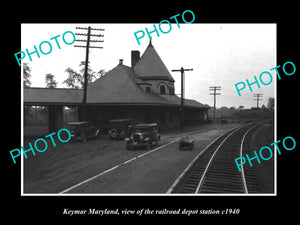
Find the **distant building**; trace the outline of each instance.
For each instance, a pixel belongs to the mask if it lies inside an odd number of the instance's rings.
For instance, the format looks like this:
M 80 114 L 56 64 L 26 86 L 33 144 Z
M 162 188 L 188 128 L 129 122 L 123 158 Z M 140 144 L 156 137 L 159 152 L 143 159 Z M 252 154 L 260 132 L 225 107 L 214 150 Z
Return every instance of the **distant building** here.
M 139 51 L 131 51 L 131 67 L 122 64 L 124 60 L 120 59 L 119 64 L 100 78 L 88 85 L 87 92 L 87 118 L 91 121 L 99 125 L 106 125 L 110 119 L 122 119 L 127 118 L 134 119 L 135 123 L 144 122 L 158 122 L 161 129 L 168 129 L 180 126 L 180 98 L 175 93 L 174 80 L 158 54 L 150 41 L 150 43 L 141 57 Z M 77 106 L 79 111 L 79 121 L 83 93 L 83 89 L 71 89 L 57 88 L 53 89 L 45 88 L 24 88 L 24 105 L 38 105 L 49 106 L 49 130 L 56 130 L 63 126 L 63 106 Z M 208 112 L 208 107 L 194 100 L 185 99 L 185 123 L 186 125 L 203 123 L 207 118 Z

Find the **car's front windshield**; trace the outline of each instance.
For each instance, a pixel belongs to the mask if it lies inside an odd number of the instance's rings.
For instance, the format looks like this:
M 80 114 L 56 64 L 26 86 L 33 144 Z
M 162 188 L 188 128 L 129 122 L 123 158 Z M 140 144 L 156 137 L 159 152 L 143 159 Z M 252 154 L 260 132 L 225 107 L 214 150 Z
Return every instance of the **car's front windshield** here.
M 150 131 L 149 128 L 137 128 L 134 130 L 138 133 L 149 132 Z
M 74 124 L 68 124 L 67 127 L 69 130 L 74 130 L 79 128 L 79 126 Z
M 135 132 L 140 133 L 153 131 L 153 127 L 136 127 L 135 130 Z

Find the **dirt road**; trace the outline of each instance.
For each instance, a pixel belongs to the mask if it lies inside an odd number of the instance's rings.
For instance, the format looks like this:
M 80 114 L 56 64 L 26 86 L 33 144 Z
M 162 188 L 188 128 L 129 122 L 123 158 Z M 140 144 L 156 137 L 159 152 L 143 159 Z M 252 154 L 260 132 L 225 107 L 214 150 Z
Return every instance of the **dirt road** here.
M 114 141 L 104 137 L 98 138 L 85 143 L 77 142 L 72 142 L 67 144 L 63 144 L 39 154 L 24 161 L 24 194 L 29 193 L 120 193 L 165 193 L 190 162 L 214 139 L 227 130 L 238 125 L 237 124 L 219 125 L 221 124 L 203 125 L 189 134 L 195 139 L 195 149 L 191 151 L 187 150 L 180 151 L 178 145 L 178 139 L 186 134 L 178 132 L 163 134 L 159 146 L 149 150 L 143 149 L 131 150 L 129 151 L 124 149 L 124 141 Z

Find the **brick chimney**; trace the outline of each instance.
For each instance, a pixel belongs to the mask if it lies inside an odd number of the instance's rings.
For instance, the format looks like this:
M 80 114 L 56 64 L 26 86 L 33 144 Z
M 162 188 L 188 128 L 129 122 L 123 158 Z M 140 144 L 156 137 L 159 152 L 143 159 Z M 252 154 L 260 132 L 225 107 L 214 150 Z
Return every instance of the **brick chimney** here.
M 119 65 L 123 65 L 123 59 L 119 59 Z
M 134 51 L 131 51 L 131 67 L 133 68 L 139 60 L 140 58 L 140 52 L 136 50 L 132 50 Z

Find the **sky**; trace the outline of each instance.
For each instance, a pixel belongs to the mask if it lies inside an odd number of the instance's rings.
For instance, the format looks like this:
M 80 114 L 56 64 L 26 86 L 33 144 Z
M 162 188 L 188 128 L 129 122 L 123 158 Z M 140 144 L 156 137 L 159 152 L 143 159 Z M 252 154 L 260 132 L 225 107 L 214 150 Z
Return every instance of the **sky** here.
M 165 34 L 159 31 L 159 38 L 155 33 L 151 33 L 153 46 L 158 53 L 175 80 L 175 93 L 180 95 L 180 73 L 171 71 L 172 69 L 189 68 L 194 69 L 185 73 L 185 97 L 213 106 L 213 96 L 209 94 L 209 86 L 221 86 L 217 100 L 216 106 L 238 107 L 242 105 L 246 108 L 256 107 L 253 94 L 263 94 L 263 100 L 259 103 L 267 106 L 269 97 L 275 97 L 276 78 L 275 71 L 269 70 L 276 66 L 276 24 L 216 24 L 212 23 L 206 24 L 195 23 L 187 24 L 182 22 L 179 29 L 176 23 L 172 23 L 172 28 L 170 32 Z M 119 59 L 124 59 L 123 64 L 131 67 L 131 50 L 138 50 L 142 55 L 150 42 L 147 34 L 140 40 L 140 46 L 133 34 L 141 29 L 146 33 L 145 28 L 147 27 L 149 31 L 153 30 L 153 24 L 60 24 L 56 24 L 21 24 L 21 51 L 34 52 L 34 45 L 38 48 L 41 42 L 48 41 L 52 44 L 52 52 L 47 55 L 40 54 L 40 58 L 35 54 L 31 54 L 32 62 L 27 56 L 21 61 L 31 66 L 31 87 L 45 87 L 45 76 L 48 72 L 54 75 L 59 87 L 66 88 L 62 81 L 68 77 L 65 71 L 69 66 L 79 72 L 79 63 L 85 60 L 85 48 L 78 48 L 73 45 L 84 45 L 84 42 L 76 42 L 71 45 L 64 44 L 62 36 L 67 30 L 76 33 L 83 33 L 87 31 L 75 29 L 79 27 L 105 28 L 105 31 L 92 31 L 92 34 L 104 34 L 104 37 L 95 39 L 104 39 L 103 43 L 91 43 L 91 45 L 104 47 L 103 49 L 91 48 L 89 56 L 90 66 L 95 72 L 103 69 L 107 72 L 119 64 Z M 256 85 L 252 86 L 254 92 L 250 92 L 248 87 L 241 92 L 242 97 L 236 92 L 235 84 L 239 82 L 254 81 L 254 76 L 258 77 L 264 71 L 269 71 L 273 76 L 273 82 L 268 85 L 261 85 L 260 90 Z M 54 40 L 49 39 L 58 35 L 61 35 L 57 39 L 60 45 L 60 50 Z M 67 42 L 73 39 L 69 33 L 65 36 Z M 163 24 L 162 30 L 168 30 L 167 24 Z M 47 44 L 43 44 L 43 50 L 47 52 Z M 269 78 L 263 76 L 263 80 L 267 83 Z M 84 36 L 76 36 L 77 39 L 84 39 Z

